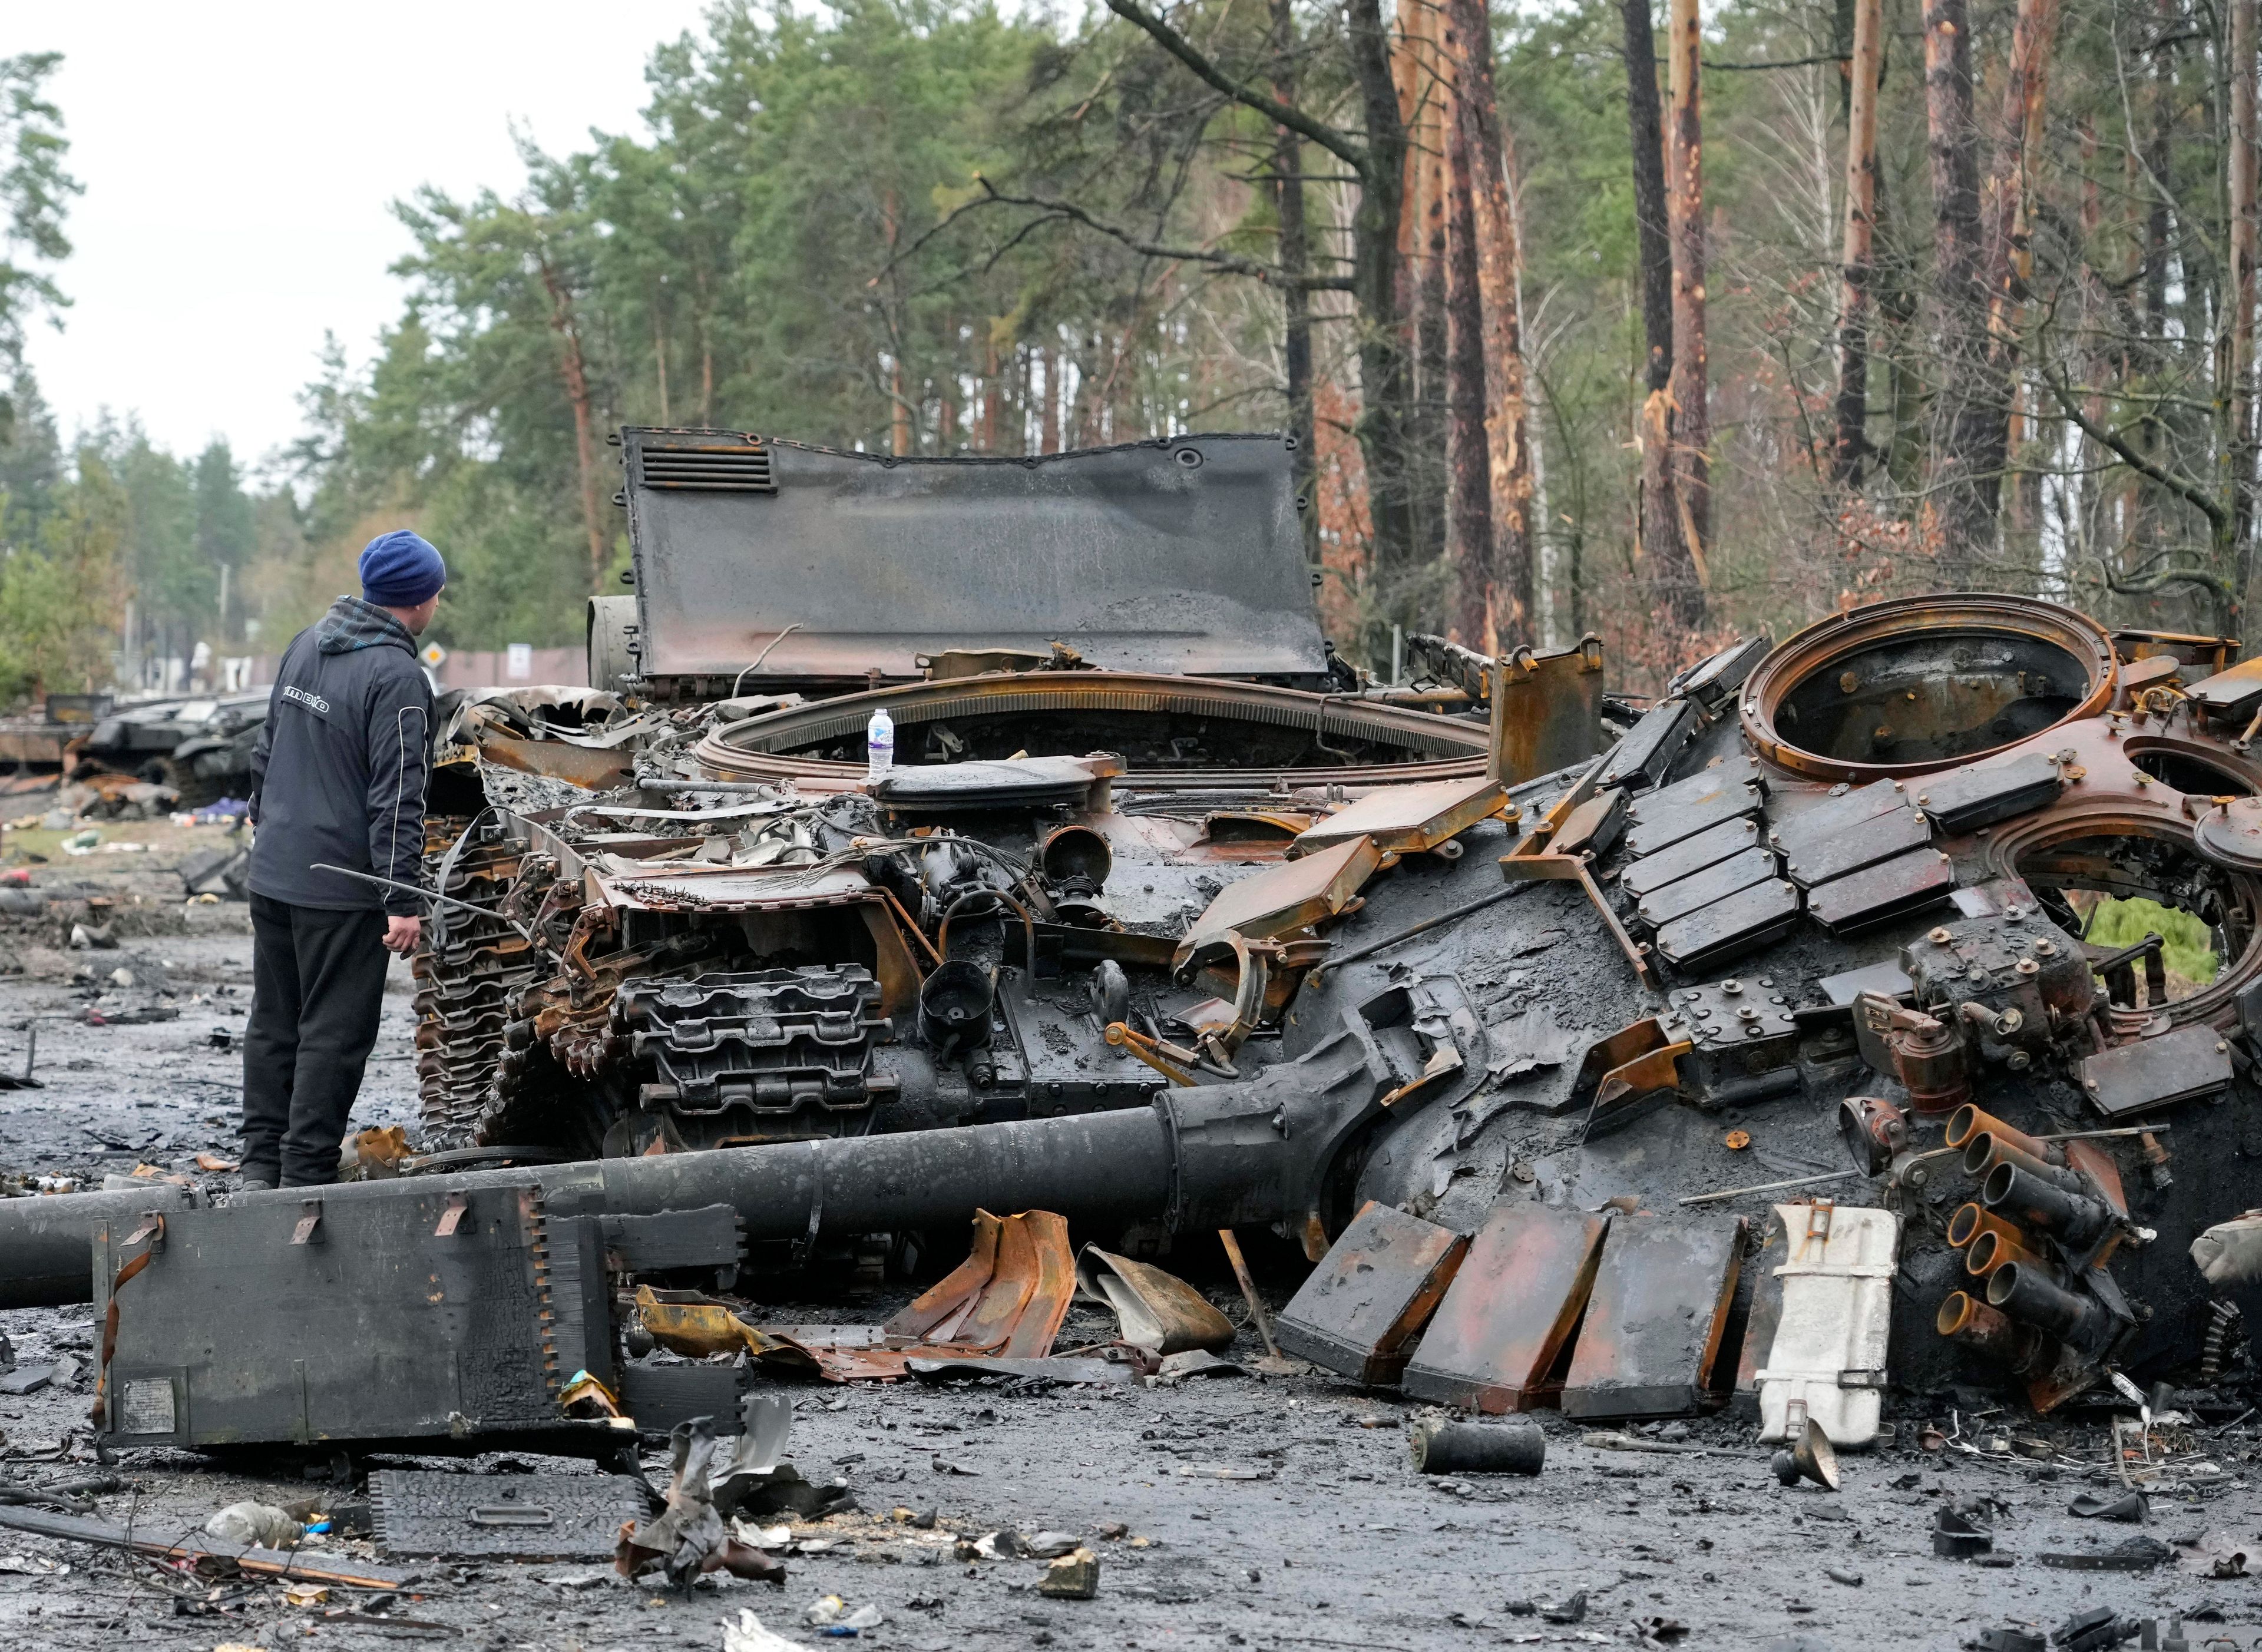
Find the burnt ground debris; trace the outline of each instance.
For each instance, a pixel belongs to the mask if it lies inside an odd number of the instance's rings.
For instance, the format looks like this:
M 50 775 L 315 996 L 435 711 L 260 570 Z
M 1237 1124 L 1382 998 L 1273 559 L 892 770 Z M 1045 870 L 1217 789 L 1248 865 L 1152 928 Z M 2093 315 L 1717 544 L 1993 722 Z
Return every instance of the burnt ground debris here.
M 743 1606 L 791 1639 L 818 1644 L 802 1608 L 825 1594 L 881 1608 L 880 1645 L 1445 1646 L 1628 1641 L 1639 1620 L 1687 1624 L 1685 1644 L 1952 1647 L 2004 1623 L 2048 1628 L 2092 1603 L 2137 1618 L 2220 1605 L 2226 1616 L 2187 1629 L 2251 1642 L 2262 1623 L 2251 1581 L 2213 1578 L 2204 1548 L 2143 1575 L 2044 1570 L 2035 1555 L 2109 1548 L 2119 1538 L 2067 1512 L 2077 1492 L 2107 1490 L 2106 1433 L 2090 1417 L 2035 1422 L 1981 1395 L 1911 1397 L 1889 1440 L 1934 1423 L 1962 1441 L 1846 1455 L 1843 1494 L 1777 1486 L 1745 1422 L 1685 1422 L 1635 1438 L 1704 1452 L 1594 1449 L 1580 1426 L 1547 1412 L 1548 1463 L 1537 1480 L 1419 1476 L 1405 1440 L 1420 1405 L 1321 1375 L 1188 1381 L 1172 1388 L 781 1387 L 796 1403 L 789 1455 L 813 1479 L 846 1478 L 862 1508 L 799 1533 L 827 1550 L 792 1555 L 784 1591 L 739 1583 L 689 1593 L 631 1585 L 587 1563 L 425 1562 L 432 1593 L 377 1607 L 489 1647 L 716 1646 Z M 206 932 L 141 936 L 94 954 L 56 946 L 62 917 L 16 923 L 10 953 L 23 973 L 0 978 L 0 1037 L 40 1016 L 41 1082 L 0 1103 L 0 1161 L 14 1173 L 98 1182 L 145 1163 L 225 1188 L 193 1155 L 233 1150 L 234 1053 L 213 1047 L 213 1027 L 239 1028 L 249 953 L 236 907 L 191 915 Z M 60 1648 L 297 1643 L 378 1646 L 421 1632 L 325 1617 L 368 1605 L 342 1590 L 317 1605 L 290 1606 L 271 1584 L 220 1591 L 221 1614 L 183 1618 L 151 1569 L 85 1548 L 5 1532 L 0 1552 L 0 1640 Z M 359 1502 L 365 1493 L 309 1477 L 329 1462 L 285 1451 L 236 1461 L 167 1450 L 125 1450 L 114 1468 L 122 1487 L 93 1499 L 101 1518 L 191 1532 L 230 1502 Z M 90 1376 L 0 1403 L 0 1470 L 10 1481 L 77 1479 L 99 1470 L 84 1424 Z M 2258 1435 L 2251 1419 L 2186 1440 L 2226 1472 L 2186 1492 L 2155 1491 L 2147 1535 L 2255 1537 L 2262 1503 L 2246 1483 Z M 1079 1533 L 1101 1560 L 1096 1600 L 1047 1600 L 1038 1560 L 957 1562 L 937 1535 L 1004 1529 Z M 414 1110 L 406 969 L 392 980 L 382 1039 L 357 1124 L 408 1123 Z M 80 1306 L 0 1314 L 20 1368 L 67 1354 L 90 1367 L 99 1329 Z M 1997 1547 L 2019 1557 L 2001 1570 L 1934 1558 L 1928 1536 L 1940 1508 L 1974 1496 L 1994 1498 Z M 882 1319 L 909 1291 L 764 1305 L 779 1323 Z M 182 910 L 162 889 L 162 851 L 112 879 L 112 900 L 169 928 Z M 1179 1263 L 1241 1328 L 1235 1356 L 1262 1352 L 1221 1260 L 1188 1257 Z M 569 1460 L 493 1454 L 425 1466 L 496 1476 L 515 1471 L 594 1472 Z M 2091 1469 L 1961 1446 L 2055 1440 Z M 1062 1346 L 1108 1334 L 1107 1316 L 1079 1305 Z M 1585 1591 L 1585 1619 L 1559 1625 L 1538 1613 Z M 1264 1282 L 1276 1314 L 1294 1280 L 1275 1260 Z M 939 1517 L 932 1531 L 894 1519 L 896 1508 Z M 148 986 L 110 986 L 119 967 Z M 73 982 L 91 959 L 104 980 Z M 86 1007 L 123 1013 L 88 1025 Z

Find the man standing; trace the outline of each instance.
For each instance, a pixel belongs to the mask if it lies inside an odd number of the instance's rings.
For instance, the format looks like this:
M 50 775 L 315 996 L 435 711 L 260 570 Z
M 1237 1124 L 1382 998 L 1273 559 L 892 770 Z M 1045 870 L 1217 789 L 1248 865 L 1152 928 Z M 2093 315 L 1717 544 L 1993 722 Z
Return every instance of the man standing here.
M 408 956 L 419 943 L 426 786 L 430 763 L 432 696 L 413 641 L 432 621 L 446 572 L 438 551 L 415 533 L 398 529 L 372 540 L 359 557 L 363 597 L 340 596 L 322 621 L 295 636 L 284 655 L 252 765 L 250 815 L 256 830 L 249 884 L 255 934 L 254 995 L 245 1040 L 242 1182 L 247 1189 L 315 1185 L 335 1181 L 349 1116 L 378 1031 L 388 952 Z M 322 864 L 369 873 L 406 887 L 389 888 L 315 868 Z

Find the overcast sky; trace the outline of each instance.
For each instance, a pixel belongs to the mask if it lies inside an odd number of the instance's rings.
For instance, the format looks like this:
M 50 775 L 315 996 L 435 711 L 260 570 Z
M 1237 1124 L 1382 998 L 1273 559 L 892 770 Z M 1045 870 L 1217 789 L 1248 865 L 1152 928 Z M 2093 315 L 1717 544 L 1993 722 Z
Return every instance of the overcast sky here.
M 85 186 L 68 224 L 76 251 L 58 277 L 73 300 L 60 335 L 40 324 L 31 341 L 31 362 L 67 435 L 104 407 L 139 413 L 155 439 L 186 455 L 220 434 L 252 463 L 298 434 L 297 392 L 314 374 L 325 330 L 335 332 L 357 363 L 367 361 L 376 330 L 400 312 L 402 286 L 386 269 L 409 246 L 388 205 L 427 181 L 461 194 L 487 184 L 508 193 L 522 178 L 509 133 L 514 119 L 552 152 L 579 145 L 590 127 L 638 131 L 650 48 L 699 25 L 702 0 L 643 0 L 636 5 L 566 0 L 506 6 L 493 0 L 391 0 L 369 7 L 226 0 L 203 5 L 122 0 L 97 4 L 16 0 L 0 6 L 0 55 L 59 50 L 65 62 L 50 84 L 71 142 L 69 169 Z

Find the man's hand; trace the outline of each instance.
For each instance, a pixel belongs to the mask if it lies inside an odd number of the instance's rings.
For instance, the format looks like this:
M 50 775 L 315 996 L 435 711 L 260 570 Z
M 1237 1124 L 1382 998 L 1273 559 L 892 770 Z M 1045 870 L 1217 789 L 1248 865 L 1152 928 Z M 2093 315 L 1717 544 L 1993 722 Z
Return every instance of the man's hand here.
M 415 951 L 421 939 L 421 920 L 418 916 L 388 916 L 383 945 L 389 951 L 404 957 L 411 956 Z

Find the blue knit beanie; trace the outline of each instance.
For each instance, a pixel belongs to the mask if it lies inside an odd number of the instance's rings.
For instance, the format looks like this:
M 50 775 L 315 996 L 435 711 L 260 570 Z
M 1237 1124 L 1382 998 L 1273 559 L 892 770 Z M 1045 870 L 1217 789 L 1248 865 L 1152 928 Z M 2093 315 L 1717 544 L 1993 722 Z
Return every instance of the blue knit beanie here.
M 382 535 L 370 542 L 359 557 L 359 573 L 366 601 L 385 607 L 415 607 L 435 595 L 446 583 L 446 569 L 437 549 L 412 530 L 398 529 Z

